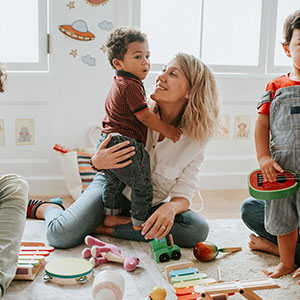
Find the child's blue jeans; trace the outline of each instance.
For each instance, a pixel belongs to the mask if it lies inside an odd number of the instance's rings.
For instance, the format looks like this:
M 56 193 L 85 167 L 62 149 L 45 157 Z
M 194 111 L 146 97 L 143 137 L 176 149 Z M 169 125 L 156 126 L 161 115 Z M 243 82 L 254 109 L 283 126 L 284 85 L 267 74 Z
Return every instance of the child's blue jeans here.
M 139 142 L 132 138 L 121 135 L 113 135 L 108 145 L 108 148 L 125 141 L 130 141 L 130 145 L 135 147 L 135 155 L 130 158 L 132 164 L 120 169 L 112 169 L 104 171 L 106 180 L 103 189 L 104 215 L 118 215 L 121 213 L 122 199 L 122 192 L 127 184 L 132 189 L 131 194 L 131 216 L 132 224 L 136 226 L 140 226 L 147 220 L 152 205 L 153 193 L 151 181 L 150 162 L 149 155 L 145 149 L 143 143 Z M 99 144 L 103 142 L 107 137 L 107 134 L 101 134 L 99 140 Z

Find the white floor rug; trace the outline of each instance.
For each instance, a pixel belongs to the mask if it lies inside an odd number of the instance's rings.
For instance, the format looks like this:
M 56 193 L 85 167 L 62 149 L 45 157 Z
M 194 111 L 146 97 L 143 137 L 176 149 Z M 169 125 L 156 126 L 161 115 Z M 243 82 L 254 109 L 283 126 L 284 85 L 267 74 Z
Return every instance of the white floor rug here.
M 251 280 L 265 277 L 261 270 L 265 267 L 277 264 L 280 258 L 273 256 L 258 252 L 252 252 L 247 248 L 249 231 L 241 221 L 237 219 L 228 219 L 224 220 L 209 220 L 210 226 L 210 232 L 208 240 L 216 244 L 219 248 L 226 247 L 241 246 L 244 250 L 230 255 L 220 253 L 214 261 L 207 263 L 202 263 L 196 260 L 191 249 L 182 249 L 182 257 L 179 262 L 192 261 L 201 272 L 205 273 L 210 277 L 217 278 L 218 267 L 220 266 L 222 271 L 222 276 L 224 281 L 240 280 Z M 164 270 L 166 265 L 176 263 L 177 261 L 172 261 L 165 263 L 156 263 L 150 256 L 151 251 L 148 244 L 110 238 L 109 237 L 99 236 L 99 238 L 107 242 L 117 245 L 121 250 L 124 256 L 132 255 L 140 258 L 140 267 L 131 273 L 126 272 L 120 263 L 106 263 L 94 269 L 94 275 L 96 275 L 102 270 L 114 270 L 120 272 L 125 280 L 125 291 L 124 300 L 143 300 L 150 292 L 153 287 L 160 285 L 167 290 L 167 300 L 173 300 L 177 299 L 173 291 L 167 283 Z M 44 272 L 42 268 L 34 281 L 13 281 L 6 294 L 3 298 L 5 300 L 17 300 L 21 299 L 32 300 L 54 300 L 59 299 L 88 300 L 92 299 L 92 288 L 93 278 L 83 285 L 67 286 L 60 286 L 49 282 L 45 283 L 42 278 Z M 275 281 L 281 287 L 278 289 L 266 290 L 256 292 L 264 300 L 300 299 L 300 286 L 296 284 L 296 280 L 291 277 L 291 275 L 287 275 Z M 25 241 L 45 241 L 44 228 L 44 221 L 27 221 L 23 239 Z M 61 257 L 80 257 L 80 254 L 85 245 L 83 244 L 75 248 L 67 250 L 55 250 L 47 259 L 48 262 Z M 230 296 L 228 300 L 245 299 L 241 295 L 236 294 L 234 296 Z

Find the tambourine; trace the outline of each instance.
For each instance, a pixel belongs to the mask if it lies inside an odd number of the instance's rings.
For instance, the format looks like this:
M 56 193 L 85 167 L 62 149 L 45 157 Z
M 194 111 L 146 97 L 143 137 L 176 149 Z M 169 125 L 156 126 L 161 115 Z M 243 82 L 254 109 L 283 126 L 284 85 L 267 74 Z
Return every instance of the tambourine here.
M 83 284 L 92 277 L 93 271 L 93 267 L 90 262 L 80 258 L 64 258 L 58 259 L 53 261 L 46 264 L 45 269 L 45 273 L 43 276 L 44 282 L 50 282 L 62 285 L 71 285 L 79 283 Z

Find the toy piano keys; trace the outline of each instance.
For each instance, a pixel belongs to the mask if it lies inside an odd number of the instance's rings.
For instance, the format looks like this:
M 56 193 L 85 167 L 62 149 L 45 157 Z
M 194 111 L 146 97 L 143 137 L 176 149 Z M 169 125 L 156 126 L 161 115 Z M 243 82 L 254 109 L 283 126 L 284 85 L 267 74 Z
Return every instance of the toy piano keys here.
M 263 300 L 252 290 L 273 289 L 279 287 L 272 278 L 268 278 L 253 280 L 226 282 L 217 281 L 211 278 L 206 278 L 205 274 L 201 274 L 197 268 L 194 268 L 194 264 L 191 262 L 185 262 L 187 263 L 182 263 L 170 265 L 165 268 L 167 277 L 169 282 L 174 289 L 178 300 L 227 300 L 228 297 L 238 293 L 245 298 L 251 300 Z
M 46 256 L 47 256 L 54 251 L 54 248 L 49 246 L 45 246 L 45 243 L 41 242 L 21 242 L 21 245 L 18 260 L 18 264 L 16 272 L 14 279 L 19 280 L 34 280 L 41 267 Z

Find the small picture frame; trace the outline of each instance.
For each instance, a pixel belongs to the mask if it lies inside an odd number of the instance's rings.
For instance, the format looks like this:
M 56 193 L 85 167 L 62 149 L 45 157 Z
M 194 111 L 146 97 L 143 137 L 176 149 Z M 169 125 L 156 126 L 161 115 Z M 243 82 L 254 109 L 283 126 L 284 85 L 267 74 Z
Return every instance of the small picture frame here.
M 230 136 L 230 115 L 228 114 L 224 114 L 220 115 L 220 125 L 215 136 L 214 135 L 214 140 L 229 140 Z
M 0 119 L 0 146 L 4 146 L 5 144 L 5 140 L 4 125 L 4 120 Z
M 234 139 L 237 140 L 249 140 L 251 136 L 250 131 L 251 133 L 251 116 L 249 115 L 236 115 L 234 121 Z
M 16 145 L 34 145 L 34 140 L 35 136 L 34 131 L 34 119 L 15 119 L 15 123 L 16 141 Z

